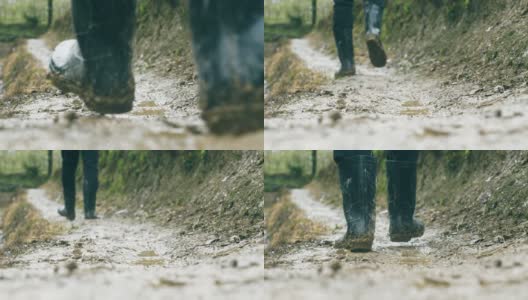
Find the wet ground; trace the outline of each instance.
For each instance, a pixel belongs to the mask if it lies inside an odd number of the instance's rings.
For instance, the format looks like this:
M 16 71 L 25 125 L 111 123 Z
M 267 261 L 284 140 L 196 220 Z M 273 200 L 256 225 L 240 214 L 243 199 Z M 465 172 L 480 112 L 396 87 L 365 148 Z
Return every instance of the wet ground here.
M 424 236 L 407 243 L 391 243 L 388 238 L 388 218 L 387 211 L 382 211 L 377 214 L 375 239 L 372 253 L 352 253 L 348 251 L 334 249 L 331 243 L 342 236 L 346 229 L 342 212 L 313 198 L 309 190 L 291 190 L 291 201 L 305 213 L 306 217 L 331 229 L 328 233 L 312 242 L 299 243 L 291 246 L 285 254 L 266 256 L 265 282 L 263 286 L 271 299 L 433 299 L 519 299 L 528 296 L 528 266 L 526 262 L 528 255 L 528 244 L 525 239 L 502 241 L 483 245 L 471 235 L 448 231 L 439 224 L 427 224 Z
M 27 252 L 11 261 L 8 268 L 0 270 L 0 298 L 14 300 L 27 299 L 172 299 L 176 297 L 184 299 L 246 299 L 250 298 L 263 299 L 261 287 L 263 275 L 263 239 L 253 239 L 238 241 L 224 241 L 204 233 L 185 231 L 181 228 L 166 228 L 148 223 L 140 223 L 133 220 L 106 216 L 96 221 L 84 221 L 79 210 L 76 222 L 68 222 L 57 215 L 56 210 L 60 205 L 56 202 L 49 199 L 44 190 L 36 189 L 27 191 L 27 199 L 47 220 L 63 225 L 67 232 L 49 242 L 33 245 Z
M 85 108 L 83 103 L 77 96 L 69 94 L 65 95 L 59 92 L 53 93 L 33 95 L 16 107 L 11 107 L 6 117 L 0 120 L 0 148 L 21 149 L 62 149 L 66 148 L 117 149 L 262 149 L 263 133 L 259 132 L 240 136 L 215 136 L 210 134 L 200 116 L 197 97 L 198 87 L 194 79 L 176 77 L 172 76 L 164 77 L 153 71 L 147 70 L 139 62 L 136 71 L 136 99 L 134 111 L 127 114 L 102 116 L 89 111 Z M 43 41 L 38 39 L 27 41 L 27 50 L 47 69 L 51 53 Z
M 295 39 L 290 42 L 290 49 L 309 69 L 327 76 L 330 82 L 320 87 L 317 92 L 298 92 L 283 103 L 266 106 L 265 149 L 414 149 L 516 149 L 528 146 L 528 142 L 523 138 L 528 132 L 528 116 L 526 112 L 528 97 L 528 88 L 510 89 L 500 86 L 493 87 L 476 84 L 468 84 L 461 81 L 441 81 L 414 73 L 404 74 L 389 62 L 388 67 L 376 69 L 370 66 L 365 57 L 358 57 L 357 76 L 334 81 L 333 74 L 338 68 L 339 61 L 314 48 L 307 39 Z M 401 65 L 402 69 L 410 67 Z

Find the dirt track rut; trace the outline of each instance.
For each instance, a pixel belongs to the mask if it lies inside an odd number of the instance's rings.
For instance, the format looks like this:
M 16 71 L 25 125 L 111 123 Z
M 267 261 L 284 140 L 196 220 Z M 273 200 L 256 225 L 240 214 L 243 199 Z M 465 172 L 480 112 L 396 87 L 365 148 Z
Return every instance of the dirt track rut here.
M 27 199 L 49 221 L 63 225 L 67 232 L 49 242 L 30 247 L 29 251 L 13 260 L 10 267 L 0 270 L 0 298 L 16 300 L 23 299 L 157 299 L 174 299 L 174 297 L 185 299 L 246 299 L 251 298 L 262 299 L 262 295 L 259 291 L 263 276 L 263 246 L 262 241 L 254 239 L 242 241 L 238 243 L 225 243 L 212 239 L 210 235 L 197 232 L 186 232 L 179 228 L 167 228 L 148 223 L 138 223 L 131 219 L 125 219 L 118 217 L 106 217 L 93 221 L 84 221 L 79 210 L 76 222 L 68 222 L 57 215 L 56 211 L 60 204 L 47 198 L 45 190 L 27 190 Z M 73 271 L 67 271 L 72 266 L 77 268 Z
M 326 205 L 313 198 L 308 190 L 291 190 L 291 201 L 305 213 L 307 217 L 330 228 L 330 232 L 314 241 L 294 244 L 286 253 L 276 256 L 271 255 L 266 257 L 267 263 L 264 288 L 271 299 L 391 299 L 395 298 L 404 299 L 518 299 L 528 295 L 528 266 L 525 262 L 528 257 L 528 244 L 525 239 L 484 246 L 476 244 L 468 234 L 450 233 L 439 224 L 426 224 L 426 231 L 423 237 L 413 240 L 409 243 L 391 243 L 388 238 L 388 216 L 386 211 L 378 212 L 373 253 L 352 253 L 348 251 L 334 249 L 332 243 L 343 234 L 345 230 L 342 212 Z
M 338 60 L 327 55 L 316 49 L 305 39 L 296 39 L 290 41 L 290 49 L 307 67 L 328 77 L 329 81 L 315 92 L 300 91 L 283 103 L 266 106 L 265 136 L 265 149 L 382 149 L 516 149 L 528 146 L 528 142 L 523 138 L 528 132 L 528 116 L 526 112 L 528 97 L 528 89 L 508 89 L 468 84 L 456 81 L 444 82 L 413 73 L 403 74 L 390 63 L 384 68 L 377 69 L 370 66 L 364 57 L 358 57 L 358 76 L 336 80 L 332 78 L 339 65 Z
M 262 149 L 263 133 L 259 132 L 240 136 L 215 136 L 207 133 L 207 129 L 200 117 L 197 97 L 198 87 L 194 80 L 169 76 L 161 76 L 153 71 L 139 66 L 136 70 L 136 100 L 134 110 L 128 114 L 102 116 L 89 111 L 84 106 L 83 102 L 76 96 L 58 92 L 32 95 L 14 107 L 10 107 L 3 113 L 4 117 L 0 119 L 0 148 L 8 149 L 87 149 L 198 149 Z M 51 54 L 43 40 L 28 40 L 26 48 L 44 68 L 47 68 Z

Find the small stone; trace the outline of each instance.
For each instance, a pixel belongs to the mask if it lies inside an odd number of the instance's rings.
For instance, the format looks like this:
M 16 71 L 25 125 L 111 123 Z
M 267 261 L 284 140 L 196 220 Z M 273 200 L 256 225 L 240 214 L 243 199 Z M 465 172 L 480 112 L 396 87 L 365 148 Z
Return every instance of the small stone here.
M 230 240 L 231 243 L 239 243 L 241 239 L 240 238 L 238 235 L 235 235 L 231 237 Z
M 495 243 L 503 243 L 505 242 L 505 238 L 503 236 L 499 235 L 497 236 L 493 239 L 494 244 Z
M 68 272 L 68 274 L 71 274 L 78 269 L 78 266 L 76 262 L 74 261 L 72 261 L 68 263 L 67 262 L 66 266 L 65 266 Z
M 497 86 L 492 90 L 496 93 L 503 93 L 505 90 L 504 86 L 500 85 Z
M 235 259 L 234 259 L 230 262 L 230 266 L 233 268 L 237 268 L 238 266 L 238 261 Z
M 494 261 L 494 266 L 497 268 L 501 268 L 503 264 L 502 261 L 503 260 L 498 259 Z

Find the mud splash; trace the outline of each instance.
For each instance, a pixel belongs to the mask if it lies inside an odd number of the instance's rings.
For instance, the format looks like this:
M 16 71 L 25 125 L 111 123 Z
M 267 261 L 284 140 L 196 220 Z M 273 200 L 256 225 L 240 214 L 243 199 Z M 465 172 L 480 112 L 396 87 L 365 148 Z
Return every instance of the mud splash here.
M 0 269 L 0 288 L 2 297 L 8 299 L 33 299 L 41 297 L 60 299 L 71 299 L 72 295 L 80 299 L 111 298 L 144 299 L 172 299 L 176 293 L 181 296 L 195 298 L 223 298 L 246 299 L 250 297 L 258 297 L 263 276 L 263 245 L 261 239 L 255 239 L 234 243 L 212 240 L 208 234 L 196 232 L 186 232 L 180 228 L 164 228 L 148 223 L 138 223 L 133 220 L 114 217 L 106 217 L 93 221 L 84 221 L 80 211 L 75 222 L 67 222 L 55 213 L 60 204 L 47 198 L 44 190 L 28 190 L 27 200 L 40 211 L 43 217 L 52 222 L 58 222 L 69 228 L 67 233 L 54 239 L 50 242 L 31 246 L 27 252 L 13 259 L 7 268 Z
M 528 267 L 524 262 L 528 255 L 528 244 L 525 238 L 510 243 L 494 245 L 487 249 L 483 249 L 471 242 L 471 237 L 460 234 L 444 234 L 445 230 L 440 224 L 426 224 L 426 232 L 424 236 L 409 243 L 391 243 L 388 238 L 388 218 L 386 210 L 377 214 L 374 251 L 369 253 L 353 253 L 332 248 L 332 241 L 341 236 L 345 230 L 344 218 L 341 212 L 325 205 L 313 198 L 307 190 L 291 190 L 291 199 L 309 218 L 335 229 L 328 235 L 322 236 L 314 242 L 294 244 L 290 247 L 288 253 L 275 257 L 271 254 L 266 256 L 267 264 L 264 286 L 273 299 L 289 299 L 293 298 L 314 299 L 326 298 L 341 299 L 391 299 L 395 297 L 409 299 L 465 299 L 469 298 L 488 299 L 506 298 L 513 299 L 527 292 Z
M 198 88 L 196 81 L 192 78 L 180 78 L 160 75 L 156 72 L 149 70 L 140 62 L 136 70 L 136 100 L 134 110 L 128 114 L 112 116 L 101 116 L 88 111 L 77 96 L 58 92 L 30 95 L 18 105 L 9 107 L 3 112 L 4 118 L 0 119 L 0 147 L 23 149 L 59 149 L 64 148 L 119 149 L 260 149 L 263 145 L 263 131 L 241 136 L 218 136 L 210 134 L 200 115 L 197 96 Z M 47 68 L 51 52 L 42 40 L 28 40 L 27 49 L 41 64 L 43 68 Z
M 416 73 L 402 74 L 389 63 L 389 67 L 377 69 L 367 65 L 365 57 L 358 57 L 357 76 L 332 81 L 315 92 L 301 91 L 293 95 L 289 95 L 288 102 L 275 105 L 267 101 L 265 127 L 266 136 L 265 145 L 266 149 L 364 149 L 366 144 L 371 149 L 469 149 L 516 149 L 528 145 L 522 138 L 528 131 L 528 117 L 525 113 L 528 88 L 509 89 L 468 84 L 457 81 L 443 82 Z M 318 72 L 330 78 L 338 67 L 338 61 L 313 48 L 308 40 L 291 40 L 290 49 L 310 70 Z

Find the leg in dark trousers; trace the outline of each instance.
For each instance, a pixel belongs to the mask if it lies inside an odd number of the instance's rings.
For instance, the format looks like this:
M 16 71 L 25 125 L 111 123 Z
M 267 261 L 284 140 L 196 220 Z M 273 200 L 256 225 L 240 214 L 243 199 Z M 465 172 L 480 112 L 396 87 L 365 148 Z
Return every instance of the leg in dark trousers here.
M 83 191 L 84 203 L 85 219 L 95 219 L 96 217 L 95 211 L 96 205 L 96 197 L 98 186 L 98 151 L 81 151 L 81 154 L 83 162 Z
M 388 185 L 388 201 L 390 221 L 389 233 L 392 242 L 406 242 L 415 237 L 423 236 L 424 230 L 424 226 L 421 221 L 414 219 L 416 200 L 417 164 L 419 151 L 387 151 L 386 156 L 386 162 Z
M 347 224 L 347 232 L 343 238 L 335 243 L 335 248 L 342 248 L 354 251 L 370 251 L 374 240 L 375 222 L 375 205 L 376 175 L 377 167 L 376 160 L 371 151 L 334 151 L 334 159 L 338 166 L 339 172 L 340 186 L 342 193 L 344 214 Z
M 200 81 L 200 103 L 203 110 L 203 117 L 208 124 L 211 131 L 218 133 L 235 133 L 254 130 L 263 128 L 263 79 L 264 20 L 264 1 L 230 0 L 215 1 L 205 0 L 194 0 L 189 2 L 192 32 L 196 61 L 198 65 Z
M 65 205 L 64 209 L 59 210 L 59 214 L 71 220 L 75 220 L 75 198 L 76 194 L 75 179 L 75 175 L 79 159 L 80 151 L 71 151 L 65 150 L 61 151 L 62 159 L 62 175 L 63 193 L 64 197 Z
M 334 18 L 333 31 L 337 49 L 338 51 L 338 56 L 341 63 L 341 68 L 334 76 L 338 78 L 355 75 L 356 72 L 355 67 L 354 53 L 353 38 L 354 12 L 354 0 L 334 0 L 334 11 L 333 20 Z
M 131 110 L 134 97 L 134 81 L 131 67 L 133 54 L 132 45 L 135 28 L 136 10 L 136 0 L 72 0 L 74 26 L 81 53 L 85 63 L 85 85 L 91 88 L 88 95 L 83 98 L 89 108 L 99 112 L 117 113 Z
M 364 0 L 363 2 L 365 17 L 365 26 L 367 46 L 371 63 L 376 67 L 382 67 L 386 65 L 387 61 L 387 56 L 381 41 L 382 20 L 385 6 L 385 0 Z

